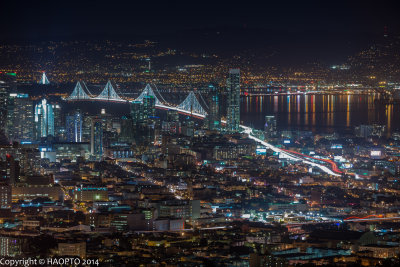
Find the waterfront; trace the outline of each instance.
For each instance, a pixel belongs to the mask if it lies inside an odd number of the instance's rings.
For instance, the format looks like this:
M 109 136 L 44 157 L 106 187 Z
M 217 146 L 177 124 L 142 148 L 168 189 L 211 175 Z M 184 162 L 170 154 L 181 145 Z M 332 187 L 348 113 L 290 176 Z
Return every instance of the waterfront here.
M 277 125 L 279 129 L 302 130 L 308 130 L 317 133 L 329 133 L 333 132 L 346 133 L 351 133 L 354 129 L 354 127 L 363 124 L 378 124 L 385 125 L 389 133 L 400 130 L 400 120 L 399 115 L 400 109 L 398 105 L 383 105 L 376 101 L 380 96 L 372 94 L 301 94 L 299 95 L 255 96 L 241 97 L 241 120 L 246 122 L 246 124 L 255 128 L 262 129 L 266 115 L 275 115 L 277 118 Z
M 298 130 L 311 131 L 316 134 L 321 133 L 330 133 L 337 132 L 343 134 L 353 134 L 354 127 L 364 124 L 368 125 L 373 124 L 385 125 L 388 134 L 395 132 L 400 130 L 400 106 L 395 104 L 385 105 L 380 102 L 379 94 L 327 94 L 286 94 L 259 96 L 241 96 L 241 120 L 243 125 L 258 129 L 263 129 L 266 115 L 275 115 L 277 119 L 277 126 L 279 130 Z M 121 114 L 128 111 L 129 107 L 121 103 L 103 103 L 87 102 L 81 105 L 76 103 L 64 104 L 68 106 L 78 106 L 84 111 L 93 111 L 98 112 L 101 108 L 105 108 L 114 115 Z M 186 91 L 185 93 L 176 93 L 163 96 L 167 101 L 176 104 L 183 101 L 187 95 Z M 221 104 L 224 111 L 226 107 L 225 97 Z

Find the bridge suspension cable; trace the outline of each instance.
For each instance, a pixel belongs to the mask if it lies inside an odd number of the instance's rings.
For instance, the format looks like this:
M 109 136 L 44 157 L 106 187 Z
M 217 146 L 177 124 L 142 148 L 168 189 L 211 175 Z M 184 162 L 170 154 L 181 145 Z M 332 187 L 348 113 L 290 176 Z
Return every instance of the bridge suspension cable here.
M 85 90 L 86 86 L 82 81 L 78 81 L 73 91 L 70 95 L 66 100 L 91 100 L 92 98 Z
M 206 116 L 207 114 L 207 113 L 201 105 L 198 100 L 193 91 L 191 91 L 184 101 L 176 107 L 179 109 L 181 109 L 192 113 L 192 112 Z
M 114 82 L 108 81 L 102 92 L 97 96 L 92 99 L 94 100 L 98 100 L 117 101 L 127 101 L 123 99 L 116 93 L 115 88 L 116 86 Z

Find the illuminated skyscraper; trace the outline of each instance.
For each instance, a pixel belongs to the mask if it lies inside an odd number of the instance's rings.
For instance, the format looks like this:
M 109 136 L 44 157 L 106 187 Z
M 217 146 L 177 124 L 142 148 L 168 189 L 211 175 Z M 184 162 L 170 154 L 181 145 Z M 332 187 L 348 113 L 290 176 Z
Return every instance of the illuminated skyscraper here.
M 102 120 L 97 118 L 93 118 L 92 122 L 91 135 L 91 154 L 94 156 L 98 159 L 102 158 L 103 152 L 103 127 Z
M 83 120 L 81 112 L 78 109 L 74 114 L 70 115 L 67 115 L 66 120 L 66 138 L 68 142 L 82 142 L 82 132 Z
M 133 101 L 130 106 L 131 108 L 131 113 L 132 121 L 134 125 L 138 125 L 139 123 L 143 122 L 143 103 L 140 101 Z
M 211 83 L 208 87 L 209 91 L 209 104 L 208 125 L 208 129 L 213 130 L 220 130 L 221 123 L 220 104 L 220 97 L 218 89 L 216 85 L 212 84 Z
M 143 98 L 143 109 L 144 119 L 147 121 L 155 117 L 155 106 L 156 100 L 154 96 L 148 95 Z
M 130 106 L 131 108 L 131 113 L 132 121 L 134 125 L 138 125 L 142 123 L 148 123 L 150 119 L 152 119 L 155 115 L 155 106 L 156 100 L 154 96 L 150 95 L 147 95 L 143 97 L 143 102 L 139 101 L 133 101 Z
M 54 136 L 54 115 L 53 108 L 51 104 L 48 104 L 46 99 L 43 99 L 42 101 L 35 106 L 35 119 L 37 139 L 40 139 L 41 137 Z
M 6 135 L 9 141 L 32 141 L 34 138 L 34 109 L 33 102 L 27 94 L 11 94 L 8 100 L 7 111 L 7 116 Z
M 92 117 L 87 115 L 88 116 L 83 116 L 82 123 L 82 142 L 90 142 L 91 138 L 91 133 Z
M 7 115 L 7 106 L 8 92 L 8 88 L 4 86 L 0 86 L 0 133 L 4 133 L 6 123 Z
M 61 106 L 58 104 L 52 104 L 53 111 L 54 115 L 54 135 L 57 136 L 62 136 L 65 128 L 65 122 L 62 111 Z
M 240 69 L 230 69 L 227 84 L 228 95 L 227 104 L 227 131 L 231 133 L 237 132 L 239 131 L 240 117 Z

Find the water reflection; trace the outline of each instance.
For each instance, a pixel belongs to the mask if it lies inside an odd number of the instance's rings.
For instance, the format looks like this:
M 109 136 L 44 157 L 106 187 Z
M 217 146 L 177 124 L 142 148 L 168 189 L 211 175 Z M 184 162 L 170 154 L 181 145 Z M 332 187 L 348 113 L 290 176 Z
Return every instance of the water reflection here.
M 375 103 L 376 95 L 353 95 L 349 94 L 335 95 L 308 95 L 291 95 L 242 97 L 241 120 L 247 124 L 262 129 L 266 115 L 276 115 L 279 129 L 288 129 L 311 130 L 317 132 L 351 132 L 355 126 L 362 124 L 371 124 L 375 123 L 385 125 L 389 131 L 397 131 L 400 127 L 400 121 L 397 119 L 400 109 L 398 105 L 390 105 L 386 106 Z

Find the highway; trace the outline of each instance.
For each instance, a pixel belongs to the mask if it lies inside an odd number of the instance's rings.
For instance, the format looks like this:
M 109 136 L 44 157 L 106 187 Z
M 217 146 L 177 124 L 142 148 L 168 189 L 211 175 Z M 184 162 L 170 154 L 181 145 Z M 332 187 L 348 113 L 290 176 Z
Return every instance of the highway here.
M 301 225 L 312 224 L 333 223 L 342 223 L 347 222 L 345 223 L 358 222 L 364 222 L 373 221 L 377 222 L 382 221 L 391 221 L 395 220 L 396 221 L 400 220 L 400 217 L 385 217 L 385 215 L 381 214 L 379 215 L 370 215 L 363 217 L 358 217 L 354 216 L 347 218 L 343 219 L 335 218 L 326 218 L 326 216 L 323 220 L 317 221 L 312 221 L 314 220 L 302 222 L 293 222 L 285 223 L 282 225 L 290 226 Z
M 240 127 L 244 133 L 248 134 L 249 138 L 275 152 L 280 153 L 280 156 L 287 159 L 295 161 L 300 161 L 305 164 L 307 164 L 313 167 L 317 167 L 327 174 L 334 176 L 341 176 L 342 172 L 338 169 L 336 164 L 333 161 L 317 159 L 300 153 L 282 149 L 277 147 L 258 138 L 252 134 L 252 128 L 240 124 Z M 205 115 L 193 112 L 187 111 L 186 110 L 171 106 L 167 106 L 162 104 L 156 104 L 157 108 L 166 110 L 170 109 L 175 110 L 182 114 L 192 116 L 200 119 L 204 119 Z M 316 160 L 323 161 L 330 164 L 332 169 L 331 169 L 326 166 L 322 164 L 316 163 L 307 159 L 308 158 Z M 226 121 L 222 121 L 223 124 L 226 124 Z

